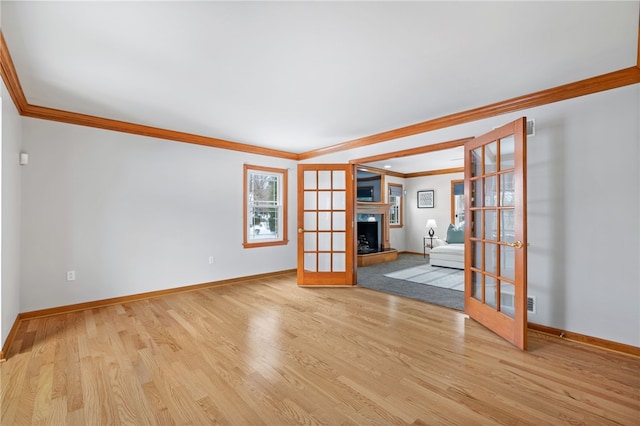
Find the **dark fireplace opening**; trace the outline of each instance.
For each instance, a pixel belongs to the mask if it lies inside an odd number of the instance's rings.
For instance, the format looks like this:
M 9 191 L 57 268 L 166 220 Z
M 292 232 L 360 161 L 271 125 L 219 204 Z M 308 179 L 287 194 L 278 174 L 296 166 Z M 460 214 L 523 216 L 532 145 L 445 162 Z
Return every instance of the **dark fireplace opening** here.
M 363 254 L 374 253 L 380 251 L 378 235 L 379 235 L 378 222 L 357 222 L 358 250 L 358 254 Z

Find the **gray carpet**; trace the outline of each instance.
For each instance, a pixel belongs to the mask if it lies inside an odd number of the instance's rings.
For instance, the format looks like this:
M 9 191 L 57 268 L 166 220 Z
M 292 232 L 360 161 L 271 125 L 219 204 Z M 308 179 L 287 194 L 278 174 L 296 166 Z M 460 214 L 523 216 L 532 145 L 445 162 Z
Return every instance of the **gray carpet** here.
M 443 288 L 386 277 L 383 275 L 385 274 L 421 265 L 427 264 L 429 260 L 421 255 L 409 254 L 404 253 L 399 255 L 396 261 L 383 263 L 365 267 L 358 267 L 358 285 L 364 287 L 379 291 L 407 297 L 442 306 L 462 311 L 464 310 L 464 293 L 460 291 Z

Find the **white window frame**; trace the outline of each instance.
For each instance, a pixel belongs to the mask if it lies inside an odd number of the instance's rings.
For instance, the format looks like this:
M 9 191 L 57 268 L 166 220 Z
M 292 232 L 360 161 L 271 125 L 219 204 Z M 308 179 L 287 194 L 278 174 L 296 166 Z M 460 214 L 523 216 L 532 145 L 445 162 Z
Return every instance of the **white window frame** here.
M 390 183 L 389 182 L 387 191 L 388 197 L 388 203 L 390 204 L 389 221 L 389 226 L 392 228 L 401 228 L 403 225 L 403 195 L 404 193 L 402 184 Z M 392 196 L 390 187 L 393 186 L 400 188 L 401 195 L 397 196 Z M 395 209 L 396 211 L 397 222 L 392 222 L 392 217 L 394 216 L 391 211 Z
M 277 245 L 283 245 L 288 243 L 287 234 L 287 188 L 288 184 L 287 177 L 287 170 L 275 168 L 244 164 L 244 193 L 243 198 L 244 202 L 243 215 L 244 238 L 243 245 L 246 248 L 263 247 Z M 253 181 L 255 176 L 260 176 L 276 178 L 275 188 L 277 192 L 275 202 L 269 201 L 254 200 Z M 263 221 L 256 223 L 256 217 L 254 213 L 256 209 L 275 210 L 275 226 L 268 214 Z M 275 231 L 270 228 L 275 227 Z

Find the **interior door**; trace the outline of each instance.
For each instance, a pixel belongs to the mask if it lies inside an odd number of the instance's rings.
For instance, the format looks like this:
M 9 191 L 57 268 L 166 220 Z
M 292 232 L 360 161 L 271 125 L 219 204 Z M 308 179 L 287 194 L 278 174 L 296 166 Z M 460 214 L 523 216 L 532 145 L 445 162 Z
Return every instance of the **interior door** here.
M 297 278 L 298 285 L 307 286 L 353 285 L 355 281 L 353 226 L 353 166 L 349 164 L 300 164 L 298 168 L 298 247 Z
M 468 226 L 465 227 L 465 311 L 474 319 L 523 350 L 527 347 L 527 280 L 526 189 L 526 119 L 522 118 L 474 139 L 465 145 L 465 197 Z

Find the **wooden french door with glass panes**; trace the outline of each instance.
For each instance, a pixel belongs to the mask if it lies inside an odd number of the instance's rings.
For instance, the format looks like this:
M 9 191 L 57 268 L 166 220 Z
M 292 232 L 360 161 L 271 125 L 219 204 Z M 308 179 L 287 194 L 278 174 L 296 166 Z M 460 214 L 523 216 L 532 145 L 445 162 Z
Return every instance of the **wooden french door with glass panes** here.
M 465 146 L 465 197 L 467 226 L 465 226 L 465 311 L 474 319 L 524 351 L 527 344 L 527 302 L 526 167 L 526 119 L 522 118 L 468 142 Z
M 354 273 L 353 208 L 354 203 L 353 190 L 353 166 L 348 164 L 300 164 L 298 168 L 298 250 L 297 277 L 298 285 L 309 286 L 354 285 Z

